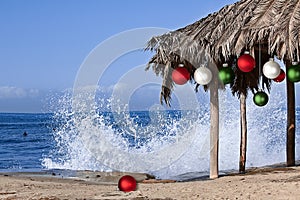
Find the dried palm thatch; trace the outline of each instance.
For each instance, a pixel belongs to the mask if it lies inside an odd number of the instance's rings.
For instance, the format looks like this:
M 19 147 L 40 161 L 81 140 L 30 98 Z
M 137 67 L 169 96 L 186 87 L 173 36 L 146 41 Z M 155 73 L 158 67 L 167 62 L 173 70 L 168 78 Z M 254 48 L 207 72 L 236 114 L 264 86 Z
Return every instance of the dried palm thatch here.
M 201 63 L 205 62 L 202 55 L 204 54 L 214 62 L 220 69 L 222 63 L 227 62 L 233 65 L 238 57 L 243 54 L 245 50 L 249 50 L 256 60 L 256 68 L 252 72 L 243 73 L 235 67 L 236 77 L 235 82 L 231 86 L 232 92 L 238 96 L 242 93 L 246 95 L 248 89 L 253 91 L 258 89 L 259 85 L 259 66 L 268 60 L 270 56 L 276 56 L 280 59 L 292 61 L 299 60 L 299 48 L 300 40 L 299 36 L 300 26 L 300 0 L 242 0 L 234 4 L 223 7 L 220 11 L 214 13 L 188 26 L 166 34 L 152 38 L 145 49 L 157 52 L 149 62 L 147 69 L 152 68 L 156 74 L 163 76 L 163 81 L 161 95 L 161 102 L 164 97 L 165 103 L 169 103 L 171 92 L 174 86 L 171 77 L 171 71 L 180 63 L 184 63 L 188 70 L 193 74 L 194 70 L 199 67 Z M 263 77 L 262 85 L 270 89 L 270 80 Z

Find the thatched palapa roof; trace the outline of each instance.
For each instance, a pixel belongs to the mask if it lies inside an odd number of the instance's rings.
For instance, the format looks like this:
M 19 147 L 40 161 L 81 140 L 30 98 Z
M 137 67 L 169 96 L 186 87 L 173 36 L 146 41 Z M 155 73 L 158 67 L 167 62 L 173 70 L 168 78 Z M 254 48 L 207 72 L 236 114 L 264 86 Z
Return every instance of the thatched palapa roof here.
M 156 53 L 150 61 L 147 69 L 152 68 L 156 74 L 163 76 L 163 82 L 161 96 L 169 104 L 171 92 L 174 86 L 171 76 L 172 69 L 176 67 L 179 63 L 183 63 L 192 74 L 208 57 L 216 64 L 218 68 L 222 67 L 222 63 L 227 62 L 232 65 L 235 65 L 237 59 L 245 50 L 249 50 L 256 60 L 256 68 L 252 72 L 246 73 L 241 72 L 238 68 L 234 67 L 236 75 L 235 81 L 231 86 L 232 92 L 238 95 L 242 93 L 247 94 L 247 89 L 256 90 L 259 88 L 259 66 L 261 66 L 268 60 L 270 56 L 276 56 L 285 60 L 291 61 L 300 60 L 299 55 L 299 50 L 300 38 L 298 37 L 300 29 L 300 0 L 242 0 L 234 4 L 223 7 L 220 11 L 214 13 L 192 24 L 178 30 L 167 33 L 163 35 L 154 37 L 149 41 L 147 49 Z M 263 76 L 263 85 L 270 89 L 270 81 Z M 206 54 L 206 58 L 202 57 Z M 191 80 L 193 79 L 191 74 Z

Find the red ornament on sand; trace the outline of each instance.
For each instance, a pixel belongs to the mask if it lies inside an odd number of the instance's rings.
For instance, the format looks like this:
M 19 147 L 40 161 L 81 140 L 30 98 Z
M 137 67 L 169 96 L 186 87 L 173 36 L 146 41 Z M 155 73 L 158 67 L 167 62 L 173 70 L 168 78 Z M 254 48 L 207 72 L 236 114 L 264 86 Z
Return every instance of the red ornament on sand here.
M 118 183 L 118 186 L 119 190 L 126 192 L 130 192 L 136 190 L 137 183 L 136 182 L 135 178 L 129 175 L 126 175 L 121 177 Z
M 286 75 L 284 71 L 284 70 L 281 69 L 281 71 L 279 75 L 277 75 L 279 76 L 274 79 L 272 79 L 276 82 L 281 82 L 285 79 Z
M 245 54 L 239 57 L 237 63 L 239 69 L 243 72 L 249 72 L 253 70 L 256 64 L 255 65 L 255 61 L 254 58 L 248 53 L 250 52 L 245 52 Z
M 176 84 L 181 85 L 185 84 L 190 78 L 190 74 L 186 68 L 182 67 L 181 66 L 183 65 L 180 66 L 173 70 L 172 75 L 172 79 Z

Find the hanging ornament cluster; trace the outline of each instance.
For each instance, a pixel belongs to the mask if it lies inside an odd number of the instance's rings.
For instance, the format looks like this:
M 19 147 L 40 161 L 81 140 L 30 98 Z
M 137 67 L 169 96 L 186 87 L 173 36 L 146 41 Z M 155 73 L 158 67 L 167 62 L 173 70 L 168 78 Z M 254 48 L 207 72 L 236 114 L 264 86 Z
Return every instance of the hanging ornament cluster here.
M 263 72 L 264 76 L 268 78 L 269 79 L 274 79 L 278 77 L 280 75 L 281 71 L 280 65 L 276 62 L 275 62 L 273 58 L 269 58 L 271 59 L 266 63 L 264 64 L 263 68 Z
M 212 72 L 207 68 L 203 66 L 199 67 L 199 68 L 195 70 L 194 75 L 194 79 L 198 84 L 202 85 L 206 85 L 210 83 L 212 79 Z
M 276 82 L 282 82 L 286 76 L 292 82 L 300 82 L 300 66 L 297 62 L 293 62 L 291 67 L 287 68 L 287 73 L 281 69 L 279 63 L 275 62 L 273 58 L 269 58 L 271 59 L 263 65 L 262 72 L 266 78 L 271 79 Z M 197 84 L 203 85 L 207 85 L 211 82 L 212 78 L 212 72 L 208 68 L 202 65 L 197 69 L 195 71 L 193 77 Z M 172 78 L 175 83 L 179 85 L 183 85 L 190 79 L 191 75 L 187 69 L 185 68 L 183 64 L 179 64 L 172 72 Z M 250 72 L 254 69 L 256 64 L 254 59 L 246 50 L 245 53 L 239 57 L 237 61 L 237 65 L 240 71 L 245 72 Z M 219 71 L 219 78 L 224 85 L 228 84 L 233 83 L 235 78 L 235 74 L 232 68 L 231 69 L 226 62 Z M 262 90 L 258 90 L 253 97 L 254 103 L 258 106 L 264 106 L 268 103 L 269 99 L 268 95 Z M 260 78 L 261 76 L 261 67 L 260 70 Z
M 292 66 L 288 67 L 287 70 L 287 76 L 289 81 L 294 82 L 299 82 L 300 80 L 300 65 L 296 62 L 294 62 L 293 61 Z
M 244 51 L 246 52 L 238 58 L 237 64 L 239 69 L 243 72 L 248 72 L 252 71 L 255 67 L 256 64 L 254 58 L 250 55 L 248 51 Z
M 265 106 L 268 102 L 269 98 L 267 94 L 261 90 L 259 90 L 253 97 L 253 99 L 254 103 L 258 106 Z
M 179 64 L 181 65 L 177 65 L 179 66 L 173 70 L 172 75 L 172 79 L 176 84 L 181 85 L 185 84 L 190 78 L 190 74 L 188 70 L 185 68 L 183 64 Z
M 231 67 L 230 68 L 226 62 L 224 65 L 223 63 L 223 69 L 222 67 L 219 71 L 219 78 L 222 82 L 224 85 L 232 83 L 234 81 L 235 75 L 233 69 Z

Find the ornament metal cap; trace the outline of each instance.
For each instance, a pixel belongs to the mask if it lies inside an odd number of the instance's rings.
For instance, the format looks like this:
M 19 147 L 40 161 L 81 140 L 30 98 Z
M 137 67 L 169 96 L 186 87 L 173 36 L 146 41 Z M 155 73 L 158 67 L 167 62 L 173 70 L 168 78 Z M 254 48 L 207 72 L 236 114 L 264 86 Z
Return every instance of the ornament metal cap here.
M 179 67 L 184 67 L 184 63 L 183 65 L 182 63 L 177 66 Z
M 269 61 L 274 61 L 274 58 L 269 58 Z
M 245 51 L 244 54 L 250 54 L 250 52 L 249 51 Z
M 294 61 L 293 60 L 292 65 L 298 65 L 298 62 Z
M 229 66 L 228 63 L 224 63 L 223 66 L 224 67 L 228 67 Z

